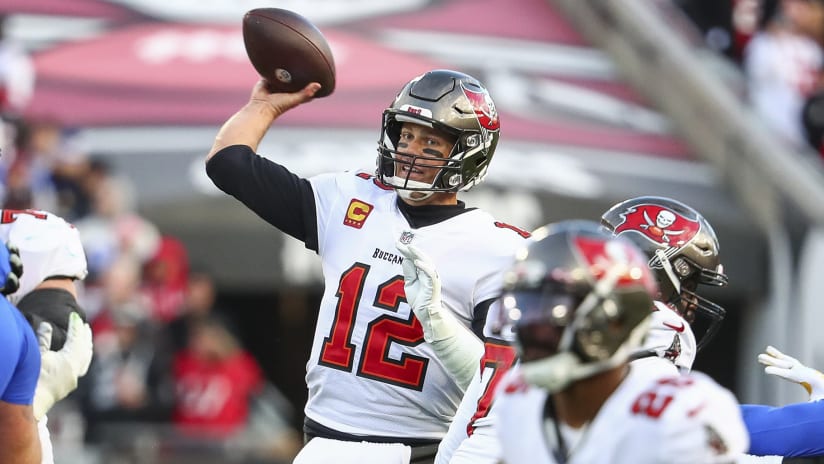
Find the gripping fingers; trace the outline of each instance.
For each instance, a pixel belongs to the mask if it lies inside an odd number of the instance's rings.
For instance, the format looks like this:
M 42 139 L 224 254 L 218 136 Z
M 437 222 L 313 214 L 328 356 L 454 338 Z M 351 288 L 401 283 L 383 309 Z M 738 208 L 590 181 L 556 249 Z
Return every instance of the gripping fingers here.
M 18 277 L 22 275 L 23 269 L 23 264 L 19 249 L 17 246 L 7 242 L 7 246 L 9 251 L 9 257 L 11 268 L 13 273 L 17 275 Z
M 788 357 L 788 356 L 784 354 L 776 348 L 770 345 L 768 345 L 765 350 L 768 355 L 778 358 Z
M 414 265 L 417 269 L 419 278 L 421 278 L 420 273 L 424 274 L 427 280 L 426 284 L 432 289 L 432 294 L 438 298 L 440 297 L 440 280 L 432 260 L 422 251 L 413 245 L 407 245 L 409 253 L 409 257 L 414 259 Z
M 767 366 L 775 366 L 787 369 L 789 369 L 796 365 L 802 364 L 798 360 L 781 352 L 773 346 L 767 346 L 765 353 L 758 354 L 758 362 Z
M 403 271 L 406 279 L 411 281 L 417 279 L 417 269 L 415 268 L 414 259 L 411 255 L 411 253 L 407 245 L 397 242 L 396 247 L 399 251 L 404 257 L 402 264 Z
M 766 349 L 766 353 L 776 358 L 787 362 L 791 365 L 802 365 L 802 363 L 795 358 L 784 353 L 780 351 L 776 348 L 772 346 L 768 346 Z
M 405 245 L 407 252 L 404 256 L 411 260 L 417 268 L 425 273 L 430 277 L 435 277 L 436 272 L 430 258 L 422 251 L 414 245 Z
M 758 362 L 766 366 L 773 366 L 784 369 L 790 369 L 795 363 L 792 361 L 785 359 L 777 358 L 770 356 L 766 354 L 760 354 L 758 357 Z

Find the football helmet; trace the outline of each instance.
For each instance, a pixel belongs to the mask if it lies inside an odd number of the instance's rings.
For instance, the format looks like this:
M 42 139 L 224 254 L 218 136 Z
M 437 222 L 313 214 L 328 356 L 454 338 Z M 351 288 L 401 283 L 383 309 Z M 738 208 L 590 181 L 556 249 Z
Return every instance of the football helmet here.
M 515 345 L 519 352 L 522 372 L 527 382 L 553 392 L 562 390 L 573 382 L 613 368 L 628 360 L 631 353 L 638 349 L 646 333 L 653 306 L 653 297 L 658 290 L 654 275 L 647 265 L 644 253 L 628 240 L 609 234 L 592 221 L 564 221 L 536 230 L 529 244 L 517 253 L 516 261 L 505 273 L 503 290 L 500 300 L 500 329 L 514 333 Z
M 396 188 L 402 196 L 414 191 L 429 192 L 424 196 L 416 196 L 419 201 L 435 192 L 455 192 L 469 189 L 483 180 L 499 139 L 500 129 L 499 117 L 494 104 L 486 88 L 473 76 L 450 70 L 433 70 L 413 79 L 403 87 L 390 106 L 384 111 L 380 139 L 378 143 L 377 176 L 382 183 Z M 399 156 L 398 147 L 401 127 L 404 122 L 418 124 L 439 130 L 457 141 L 446 159 L 429 156 Z M 409 179 L 410 168 L 407 175 L 399 175 L 398 162 L 411 166 L 436 165 L 441 168 L 431 184 Z
M 703 335 L 698 338 L 698 351 L 709 342 L 718 330 L 726 312 L 721 306 L 694 293 L 699 284 L 721 287 L 727 285 L 728 280 L 720 260 L 718 239 L 709 222 L 694 209 L 678 201 L 662 197 L 644 196 L 627 200 L 615 205 L 602 215 L 601 222 L 604 227 L 615 235 L 624 236 L 636 243 L 646 254 L 649 259 L 649 266 L 655 271 L 661 292 L 659 300 L 670 305 L 693 326 L 697 316 L 701 316 L 706 327 Z

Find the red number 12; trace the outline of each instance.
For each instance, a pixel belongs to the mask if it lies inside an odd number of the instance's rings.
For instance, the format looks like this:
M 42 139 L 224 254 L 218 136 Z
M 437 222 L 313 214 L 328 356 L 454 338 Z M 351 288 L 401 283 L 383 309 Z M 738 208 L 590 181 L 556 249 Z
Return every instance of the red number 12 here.
M 369 323 L 364 338 L 364 344 L 355 375 L 415 390 L 421 391 L 429 359 L 425 357 L 403 354 L 398 361 L 389 357 L 390 346 L 394 343 L 406 346 L 416 346 L 424 342 L 422 326 L 410 311 L 410 316 L 404 320 L 385 315 L 379 317 Z M 348 372 L 352 372 L 356 347 L 351 341 L 359 304 L 363 296 L 363 288 L 370 266 L 360 263 L 356 263 L 342 274 L 336 295 L 338 299 L 333 325 L 329 336 L 325 337 L 318 364 Z M 400 303 L 406 301 L 403 276 L 398 275 L 388 280 L 378 287 L 373 305 L 379 308 L 397 312 Z

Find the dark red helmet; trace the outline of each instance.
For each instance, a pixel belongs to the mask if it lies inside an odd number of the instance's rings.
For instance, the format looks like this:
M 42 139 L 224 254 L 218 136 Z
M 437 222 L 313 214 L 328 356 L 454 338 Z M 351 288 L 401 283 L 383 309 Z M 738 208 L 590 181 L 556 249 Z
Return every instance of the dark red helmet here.
M 532 241 L 517 254 L 516 261 L 505 274 L 503 291 L 500 302 L 501 329 L 514 332 L 525 378 L 531 383 L 556 392 L 574 381 L 591 376 L 614 367 L 628 360 L 631 353 L 637 350 L 646 334 L 654 296 L 658 290 L 654 275 L 646 263 L 646 257 L 631 241 L 609 234 L 592 221 L 562 221 L 534 231 Z

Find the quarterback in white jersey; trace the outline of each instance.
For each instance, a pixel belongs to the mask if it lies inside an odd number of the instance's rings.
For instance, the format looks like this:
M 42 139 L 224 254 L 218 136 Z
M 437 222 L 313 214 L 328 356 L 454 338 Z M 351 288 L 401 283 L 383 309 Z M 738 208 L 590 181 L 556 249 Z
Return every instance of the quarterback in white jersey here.
M 495 426 L 506 463 L 732 463 L 748 448 L 748 436 L 737 404 L 732 394 L 701 374 L 672 374 L 630 365 L 630 355 L 639 348 L 648 328 L 653 296 L 658 294 L 657 283 L 642 251 L 628 240 L 610 235 L 591 222 L 570 221 L 550 225 L 545 232 L 535 231 L 536 239 L 519 256 L 505 280 L 501 311 L 505 323 L 514 333 L 521 364 L 509 372 L 497 391 Z
M 81 320 L 71 323 L 70 313 L 75 312 L 84 317 L 83 311 L 76 302 L 77 292 L 74 282 L 84 279 L 87 274 L 86 258 L 77 229 L 56 215 L 44 211 L 0 209 L 0 239 L 18 248 L 23 267 L 23 271 L 18 289 L 6 297 L 17 306 L 37 332 L 41 343 L 41 350 L 53 350 L 56 354 L 42 355 L 42 365 L 34 402 L 34 411 L 38 424 L 44 464 L 50 464 L 54 461 L 48 429 L 46 413 L 51 406 L 76 388 L 78 378 L 86 373 L 92 356 L 92 340 L 90 327 Z
M 466 387 L 452 377 L 424 338 L 424 331 L 404 299 L 401 262 L 404 258 L 394 248 L 408 222 L 396 206 L 396 194 L 377 185 L 371 176 L 345 173 L 310 179 L 317 199 L 319 249 L 323 262 L 326 290 L 322 301 L 307 376 L 309 398 L 306 408 L 307 417 L 335 430 L 358 435 L 369 435 L 380 429 L 382 435 L 441 439 Z M 435 224 L 405 233 L 405 239 L 427 252 L 439 270 L 443 284 L 442 303 L 468 328 L 473 320 L 475 307 L 480 303 L 495 298 L 500 290 L 500 271 L 510 263 L 515 249 L 524 239 L 482 211 L 472 210 Z M 354 216 L 361 222 L 358 228 L 347 225 Z M 366 400 L 371 410 L 367 416 L 360 412 Z
M 270 93 L 262 80 L 255 87 L 249 103 L 224 124 L 207 159 L 207 173 L 219 188 L 230 194 L 278 229 L 300 240 L 321 256 L 325 285 L 306 376 L 309 391 L 304 429 L 308 441 L 294 462 L 299 463 L 431 462 L 437 445 L 445 433 L 482 352 L 479 335 L 489 306 L 500 292 L 502 273 L 528 234 L 458 200 L 458 191 L 469 189 L 484 178 L 499 138 L 499 118 L 488 92 L 476 78 L 454 71 L 435 69 L 408 82 L 383 114 L 376 173 L 346 172 L 303 179 L 253 152 L 271 123 L 286 110 L 310 100 L 319 87 L 315 82 L 295 94 Z M 410 264 L 424 254 L 437 266 L 443 286 L 437 288 L 440 316 L 457 319 L 460 328 L 449 333 L 433 332 L 430 319 L 419 320 L 410 306 L 435 290 L 414 276 L 418 268 Z M 449 357 L 455 349 L 463 355 Z

